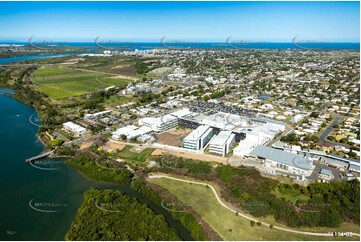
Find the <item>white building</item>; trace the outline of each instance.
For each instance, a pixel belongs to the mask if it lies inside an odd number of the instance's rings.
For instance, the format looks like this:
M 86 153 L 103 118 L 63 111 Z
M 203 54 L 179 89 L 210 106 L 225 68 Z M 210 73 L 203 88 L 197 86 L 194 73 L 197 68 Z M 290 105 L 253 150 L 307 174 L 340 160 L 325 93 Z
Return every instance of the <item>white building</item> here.
M 249 125 L 247 123 L 247 119 L 238 115 L 221 112 L 218 112 L 218 113 L 208 116 L 204 119 L 202 120 L 202 124 L 221 129 L 222 130 L 232 130 L 236 128 L 237 127 Z
M 125 135 L 127 139 L 132 139 L 137 137 L 148 133 L 152 131 L 152 129 L 146 126 L 138 127 L 134 125 L 129 125 L 118 129 L 114 132 L 112 134 L 112 138 L 116 140 L 120 140 L 122 135 Z
M 63 127 L 65 131 L 70 132 L 74 134 L 79 136 L 80 135 L 84 134 L 86 131 L 87 130 L 83 127 L 72 122 L 65 122 L 67 123 L 63 123 Z
M 304 157 L 299 155 L 293 154 L 289 152 L 269 147 L 267 146 L 259 145 L 254 148 L 250 154 L 250 156 L 266 160 L 265 161 L 265 165 L 269 166 L 295 174 L 300 175 L 304 175 L 308 174 L 313 168 L 312 161 Z
M 233 154 L 236 156 L 245 157 L 249 156 L 250 152 L 258 145 L 262 142 L 261 141 L 260 138 L 256 135 L 250 134 L 246 134 L 246 138 L 245 139 L 240 141 L 238 146 L 233 150 Z
M 209 151 L 212 153 L 224 156 L 228 154 L 230 152 L 232 144 L 234 143 L 235 138 L 235 134 L 234 134 L 230 131 L 222 131 L 210 141 L 209 146 Z
M 178 118 L 169 114 L 159 117 L 155 118 L 151 117 L 140 118 L 138 122 L 139 126 L 146 126 L 150 128 L 154 131 L 159 133 L 170 129 L 173 128 L 177 127 L 178 123 Z
M 209 141 L 213 136 L 213 130 L 210 126 L 203 125 L 201 126 L 191 132 L 188 136 L 184 138 L 183 143 L 183 147 L 189 149 L 193 149 L 198 150 L 202 149 L 207 145 Z
M 169 114 L 178 118 L 185 118 L 189 117 L 194 113 L 192 112 L 187 108 L 183 108 L 183 109 L 176 111 L 172 113 Z
M 297 123 L 304 119 L 305 116 L 301 114 L 298 114 L 294 116 L 291 121 L 294 123 Z
M 97 113 L 91 114 L 85 114 L 84 117 L 86 119 L 99 118 L 111 113 L 111 110 L 105 110 L 107 111 L 102 111 Z

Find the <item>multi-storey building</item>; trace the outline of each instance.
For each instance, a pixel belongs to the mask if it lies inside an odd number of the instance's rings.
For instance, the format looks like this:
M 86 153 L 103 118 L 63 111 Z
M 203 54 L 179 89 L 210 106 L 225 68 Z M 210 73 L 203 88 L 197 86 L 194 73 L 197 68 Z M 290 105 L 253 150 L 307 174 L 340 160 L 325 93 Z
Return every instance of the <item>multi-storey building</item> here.
M 203 125 L 201 126 L 191 132 L 188 136 L 184 138 L 183 143 L 183 147 L 185 148 L 199 150 L 204 148 L 208 143 L 213 136 L 213 130 L 210 126 Z

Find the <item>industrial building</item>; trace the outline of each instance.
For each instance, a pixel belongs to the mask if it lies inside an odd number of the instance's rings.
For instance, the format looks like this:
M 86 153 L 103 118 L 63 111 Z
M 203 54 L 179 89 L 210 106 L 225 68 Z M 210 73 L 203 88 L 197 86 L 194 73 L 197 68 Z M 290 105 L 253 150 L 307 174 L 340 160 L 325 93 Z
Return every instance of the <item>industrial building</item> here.
M 208 143 L 213 136 L 213 130 L 210 126 L 202 125 L 197 128 L 191 132 L 188 136 L 184 138 L 183 143 L 183 147 L 189 149 L 199 150 L 204 148 Z
M 319 174 L 320 177 L 328 179 L 334 178 L 333 177 L 332 171 L 325 169 L 321 169 L 321 170 Z
M 228 154 L 230 151 L 233 144 L 235 140 L 235 134 L 234 134 L 230 131 L 221 131 L 217 136 L 213 137 L 209 144 L 209 152 L 212 153 L 224 156 Z
M 291 173 L 299 175 L 304 175 L 308 173 L 312 168 L 312 161 L 301 156 L 284 151 L 265 146 L 261 145 L 258 145 L 251 151 L 250 156 L 257 158 L 264 159 L 266 165 L 284 170 Z
M 349 166 L 349 170 L 352 171 L 360 173 L 360 165 L 358 165 L 350 164 Z
M 160 133 L 176 127 L 178 126 L 178 118 L 172 115 L 168 114 L 161 117 L 155 117 L 157 118 L 151 117 L 140 118 L 138 122 L 139 126 L 146 126 L 150 128 L 155 132 Z
M 290 152 L 295 153 L 316 159 L 321 159 L 321 161 L 325 162 L 331 167 L 337 168 L 341 170 L 345 170 L 348 169 L 348 170 L 360 173 L 360 162 L 358 161 L 343 157 L 325 153 L 327 152 L 317 150 L 309 149 L 300 149 L 300 147 L 297 148 L 296 146 L 289 146 L 282 142 L 278 141 L 271 146 L 274 148 L 287 151 Z
M 79 136 L 85 134 L 87 130 L 83 127 L 79 125 L 72 122 L 65 122 L 67 123 L 63 123 L 63 127 L 65 131 L 73 133 L 75 135 Z

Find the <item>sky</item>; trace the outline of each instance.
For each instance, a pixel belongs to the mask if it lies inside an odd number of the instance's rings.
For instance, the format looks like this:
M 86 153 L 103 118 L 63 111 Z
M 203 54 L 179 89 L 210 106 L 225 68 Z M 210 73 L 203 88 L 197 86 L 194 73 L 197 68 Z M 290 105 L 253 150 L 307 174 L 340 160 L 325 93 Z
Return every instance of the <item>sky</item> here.
M 33 36 L 34 40 L 62 41 L 92 41 L 100 35 L 103 41 L 111 40 L 118 41 L 158 41 L 164 36 L 170 41 L 224 41 L 231 36 L 235 40 L 282 42 L 291 42 L 296 35 L 301 40 L 316 41 L 341 42 L 359 42 L 360 30 L 360 2 L 0 2 L 0 40 L 21 40 L 26 41 Z

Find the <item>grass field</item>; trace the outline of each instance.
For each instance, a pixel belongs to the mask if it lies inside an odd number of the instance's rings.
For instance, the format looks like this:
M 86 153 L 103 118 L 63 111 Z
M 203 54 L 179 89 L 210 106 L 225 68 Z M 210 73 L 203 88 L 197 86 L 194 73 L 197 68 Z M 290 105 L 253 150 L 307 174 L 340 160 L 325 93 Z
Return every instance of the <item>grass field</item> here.
M 32 77 L 32 82 L 42 91 L 50 97 L 54 99 L 61 99 L 70 97 L 75 96 L 83 95 L 91 93 L 99 89 L 104 88 L 111 86 L 126 86 L 130 81 L 128 80 L 115 78 L 114 75 L 99 73 L 93 71 L 89 71 L 76 69 L 71 69 L 66 67 L 60 66 L 54 66 L 50 67 L 49 66 L 45 67 L 42 67 L 35 71 Z
M 293 202 L 298 201 L 308 201 L 309 199 L 309 197 L 305 195 L 294 196 L 291 194 L 286 195 L 282 194 L 279 190 L 276 190 L 271 193 L 275 194 L 278 198 L 283 198 L 287 201 Z
M 219 204 L 210 188 L 208 188 L 202 185 L 190 184 L 184 182 L 172 180 L 164 178 L 158 179 L 150 179 L 150 182 L 157 184 L 165 188 L 183 202 L 190 206 L 201 215 L 204 220 L 225 240 L 351 240 L 357 240 L 358 237 L 331 237 L 315 236 L 298 234 L 271 229 L 263 225 L 251 227 L 249 220 L 236 215 Z M 341 230 L 332 229 L 329 231 L 339 231 Z
M 119 151 L 115 154 L 117 158 L 122 158 L 131 161 L 140 162 L 144 162 L 151 154 L 154 150 L 153 148 L 147 148 L 142 151 L 138 153 L 138 152 L 131 151 L 133 147 L 128 145 Z

